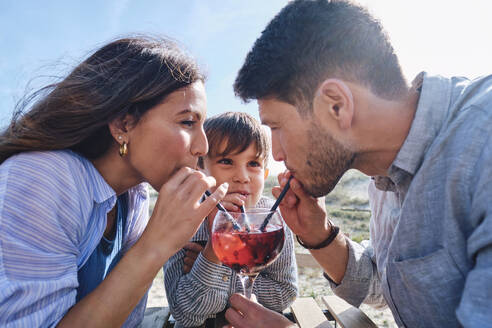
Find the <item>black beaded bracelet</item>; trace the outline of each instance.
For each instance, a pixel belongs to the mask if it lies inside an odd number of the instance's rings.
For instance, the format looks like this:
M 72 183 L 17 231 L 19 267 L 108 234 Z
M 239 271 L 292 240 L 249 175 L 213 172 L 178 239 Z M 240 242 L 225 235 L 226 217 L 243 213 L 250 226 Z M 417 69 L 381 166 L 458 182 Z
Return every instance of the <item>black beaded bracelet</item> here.
M 337 236 L 340 230 L 338 226 L 334 226 L 331 221 L 329 222 L 331 226 L 332 227 L 331 232 L 327 238 L 323 241 L 317 245 L 313 246 L 309 246 L 303 243 L 300 238 L 296 235 L 296 238 L 299 244 L 303 247 L 307 249 L 314 250 L 323 248 L 328 246 Z

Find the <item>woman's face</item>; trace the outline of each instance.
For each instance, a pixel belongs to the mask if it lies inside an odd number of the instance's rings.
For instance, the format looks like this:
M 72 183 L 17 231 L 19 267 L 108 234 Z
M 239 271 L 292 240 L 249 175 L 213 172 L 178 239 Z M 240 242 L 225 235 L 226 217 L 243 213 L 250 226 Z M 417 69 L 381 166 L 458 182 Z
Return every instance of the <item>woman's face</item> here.
M 147 111 L 135 126 L 129 129 L 127 136 L 128 140 L 128 153 L 125 157 L 132 172 L 139 181 L 147 181 L 155 190 L 160 190 L 161 186 L 168 181 L 171 176 L 182 167 L 196 168 L 198 158 L 208 153 L 208 145 L 203 128 L 203 123 L 206 116 L 206 97 L 204 85 L 200 80 L 186 87 L 169 94 L 163 102 Z

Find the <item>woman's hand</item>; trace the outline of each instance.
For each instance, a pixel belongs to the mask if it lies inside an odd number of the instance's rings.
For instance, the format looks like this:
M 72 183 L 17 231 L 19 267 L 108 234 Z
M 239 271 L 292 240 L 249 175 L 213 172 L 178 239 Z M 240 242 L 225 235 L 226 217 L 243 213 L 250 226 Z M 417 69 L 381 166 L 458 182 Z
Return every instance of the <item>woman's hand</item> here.
M 215 190 L 213 194 L 200 203 L 200 200 L 206 190 L 212 188 L 216 183 L 214 177 L 209 177 L 198 171 L 187 167 L 182 167 L 177 173 L 172 176 L 168 182 L 161 187 L 155 207 L 149 222 L 141 238 L 144 239 L 149 251 L 157 253 L 158 259 L 163 264 L 169 257 L 180 249 L 194 234 L 205 217 L 214 209 L 216 205 L 226 194 L 228 188 L 228 184 L 224 183 Z

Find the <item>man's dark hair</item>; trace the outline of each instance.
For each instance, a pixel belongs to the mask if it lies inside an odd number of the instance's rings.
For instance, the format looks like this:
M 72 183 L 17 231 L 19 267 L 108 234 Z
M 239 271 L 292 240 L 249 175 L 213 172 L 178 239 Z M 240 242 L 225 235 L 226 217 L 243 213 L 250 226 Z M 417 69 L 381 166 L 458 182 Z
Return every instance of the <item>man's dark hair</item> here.
M 244 101 L 272 97 L 295 106 L 299 109 L 311 109 L 315 91 L 326 78 L 336 78 L 364 85 L 381 98 L 396 99 L 408 89 L 396 55 L 380 23 L 368 13 L 366 9 L 347 1 L 311 0 L 297 0 L 291 2 L 280 11 L 267 26 L 255 43 L 238 74 L 234 86 L 235 94 Z

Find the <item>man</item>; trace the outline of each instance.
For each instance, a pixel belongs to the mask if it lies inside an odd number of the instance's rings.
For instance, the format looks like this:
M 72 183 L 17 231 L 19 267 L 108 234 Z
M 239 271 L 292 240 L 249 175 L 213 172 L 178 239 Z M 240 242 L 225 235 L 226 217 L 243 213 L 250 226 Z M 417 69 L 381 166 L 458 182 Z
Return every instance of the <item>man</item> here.
M 447 78 L 421 73 L 410 87 L 404 78 L 396 56 L 380 24 L 364 9 L 345 1 L 298 1 L 289 3 L 269 24 L 254 45 L 238 75 L 234 86 L 236 94 L 244 100 L 257 99 L 261 121 L 272 129 L 273 158 L 284 162 L 289 171 L 279 176 L 280 186 L 273 191 L 276 197 L 290 175 L 294 176 L 290 190 L 280 206 L 287 224 L 321 265 L 334 292 L 355 306 L 365 303 L 390 308 L 399 327 L 485 327 L 492 322 L 492 177 L 492 76 L 470 81 L 463 78 Z M 371 228 L 372 246 L 365 248 L 345 237 L 328 221 L 321 196 L 328 194 L 347 170 L 351 167 L 373 177 L 369 190 L 372 211 Z M 283 318 L 235 294 L 226 316 L 234 327 L 285 327 L 291 324 Z

